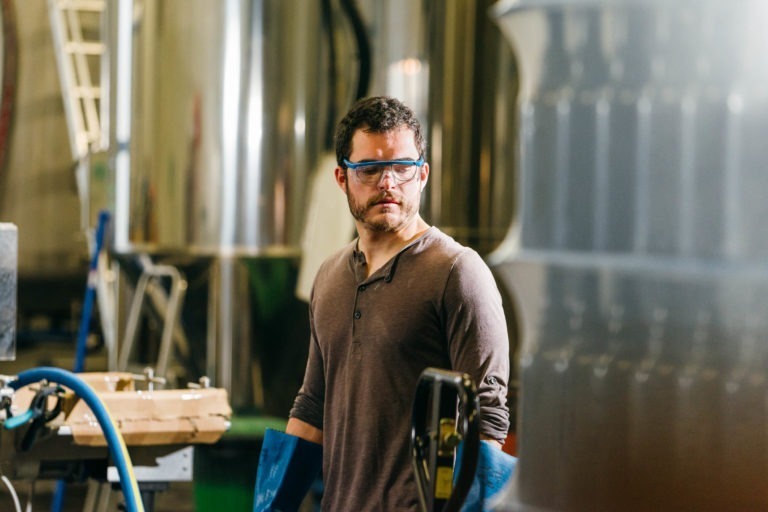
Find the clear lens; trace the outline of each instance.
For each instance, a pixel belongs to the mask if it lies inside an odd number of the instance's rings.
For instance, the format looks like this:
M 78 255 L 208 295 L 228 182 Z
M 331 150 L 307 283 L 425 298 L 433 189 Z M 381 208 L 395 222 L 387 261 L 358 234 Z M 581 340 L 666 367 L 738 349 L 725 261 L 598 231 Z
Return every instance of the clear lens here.
M 397 183 L 402 183 L 413 179 L 418 168 L 416 165 L 398 164 L 392 165 L 374 165 L 357 167 L 354 171 L 359 181 L 365 184 L 375 184 L 379 182 L 384 171 L 391 169 L 391 173 L 394 179 Z

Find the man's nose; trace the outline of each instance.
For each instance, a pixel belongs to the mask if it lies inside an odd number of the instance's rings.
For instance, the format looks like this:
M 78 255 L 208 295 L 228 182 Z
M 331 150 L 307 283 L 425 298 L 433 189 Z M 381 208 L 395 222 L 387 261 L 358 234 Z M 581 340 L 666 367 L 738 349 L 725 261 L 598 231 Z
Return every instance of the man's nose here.
M 397 183 L 392 165 L 383 170 L 377 185 L 381 188 L 387 189 L 395 187 Z

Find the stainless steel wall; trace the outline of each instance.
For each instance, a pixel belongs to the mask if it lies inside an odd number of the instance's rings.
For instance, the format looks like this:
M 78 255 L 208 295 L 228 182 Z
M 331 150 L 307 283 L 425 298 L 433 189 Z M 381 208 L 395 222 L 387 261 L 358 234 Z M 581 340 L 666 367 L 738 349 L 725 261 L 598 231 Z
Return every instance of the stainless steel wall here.
M 764 33 L 768 10 L 761 1 L 538 1 L 501 2 L 495 11 L 520 63 L 519 136 L 521 185 L 519 223 L 504 246 L 494 256 L 522 311 L 521 398 L 519 430 L 520 464 L 498 510 L 758 510 L 768 507 L 768 405 L 766 294 L 768 281 L 763 262 L 768 246 L 763 191 L 768 183 L 763 135 L 768 127 L 768 41 Z

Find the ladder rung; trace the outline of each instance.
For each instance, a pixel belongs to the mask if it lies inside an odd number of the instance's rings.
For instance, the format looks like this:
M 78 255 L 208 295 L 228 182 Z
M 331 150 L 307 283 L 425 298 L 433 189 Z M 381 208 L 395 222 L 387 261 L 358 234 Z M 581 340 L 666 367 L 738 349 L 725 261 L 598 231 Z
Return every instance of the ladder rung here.
M 104 44 L 99 42 L 75 42 L 71 41 L 64 44 L 64 51 L 70 54 L 101 55 L 104 51 Z
M 76 96 L 80 98 L 100 98 L 101 92 L 99 87 L 86 87 L 80 86 L 72 89 L 72 93 Z
M 100 12 L 104 10 L 105 6 L 105 0 L 58 0 L 57 4 L 60 9 L 65 9 L 83 11 L 89 11 Z
M 91 74 L 97 73 L 101 66 L 96 60 L 106 52 L 100 18 L 98 26 L 94 15 L 103 16 L 107 6 L 106 0 L 48 0 L 49 14 L 52 26 L 54 49 L 60 76 L 71 149 L 74 157 L 78 159 L 86 155 L 92 145 L 98 144 L 101 139 L 101 124 L 99 116 L 99 110 L 102 93 L 97 80 L 94 85 Z M 84 34 L 96 33 L 97 29 L 99 37 L 84 38 Z M 83 24 L 87 29 L 84 33 Z

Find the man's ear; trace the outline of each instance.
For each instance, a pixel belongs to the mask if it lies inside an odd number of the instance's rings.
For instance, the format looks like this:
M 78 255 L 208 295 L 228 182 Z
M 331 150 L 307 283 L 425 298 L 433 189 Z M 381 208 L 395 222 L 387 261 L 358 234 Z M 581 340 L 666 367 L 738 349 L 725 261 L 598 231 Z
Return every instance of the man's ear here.
M 336 167 L 334 171 L 335 181 L 342 191 L 346 193 L 347 189 L 347 174 L 344 169 L 340 167 Z
M 429 165 L 430 164 L 426 163 L 422 166 L 420 173 L 420 191 L 423 192 L 427 184 L 429 175 Z

